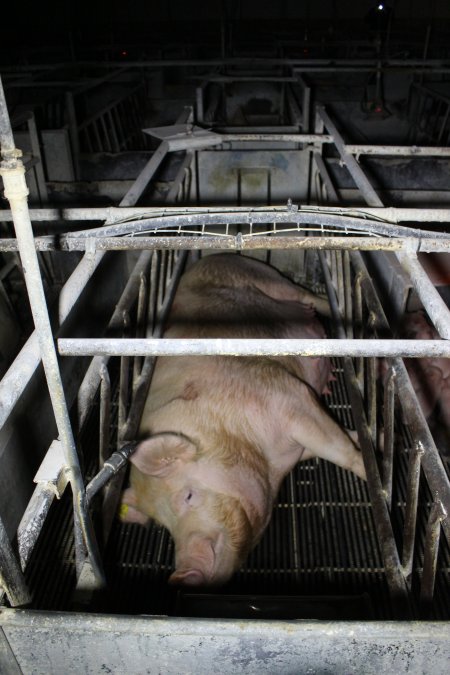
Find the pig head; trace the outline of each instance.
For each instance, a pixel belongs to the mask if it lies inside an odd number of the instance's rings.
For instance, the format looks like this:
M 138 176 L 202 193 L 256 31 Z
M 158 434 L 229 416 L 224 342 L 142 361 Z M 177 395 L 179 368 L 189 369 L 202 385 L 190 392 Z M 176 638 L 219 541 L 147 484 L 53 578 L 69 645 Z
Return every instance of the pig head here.
M 183 356 L 158 358 L 141 422 L 140 435 L 142 439 L 131 459 L 130 486 L 123 495 L 122 520 L 143 523 L 151 518 L 168 528 L 175 542 L 176 569 L 169 581 L 179 584 L 212 586 L 225 583 L 240 566 L 250 550 L 256 545 L 269 521 L 273 504 L 282 480 L 299 460 L 320 456 L 365 478 L 362 456 L 349 437 L 321 407 L 318 397 L 326 388 L 331 375 L 328 359 L 301 357 L 261 357 Z M 323 327 L 316 317 L 313 305 L 327 312 L 327 303 L 285 279 L 271 267 L 251 259 L 231 254 L 207 256 L 191 267 L 180 281 L 165 335 L 169 337 L 325 338 Z

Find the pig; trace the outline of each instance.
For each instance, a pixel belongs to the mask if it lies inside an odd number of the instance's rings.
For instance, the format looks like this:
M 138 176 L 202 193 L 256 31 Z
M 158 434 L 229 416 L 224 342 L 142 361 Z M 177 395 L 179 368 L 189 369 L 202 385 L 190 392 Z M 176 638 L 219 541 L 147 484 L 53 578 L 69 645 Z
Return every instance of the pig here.
M 123 494 L 121 513 L 123 521 L 145 524 L 151 518 L 169 529 L 175 543 L 175 569 L 168 582 L 179 585 L 208 587 L 224 584 L 242 564 L 251 549 L 257 544 L 269 521 L 273 504 L 282 480 L 298 461 L 318 457 L 326 459 L 364 479 L 365 473 L 361 453 L 350 437 L 320 405 L 319 396 L 327 387 L 331 372 L 328 358 L 284 357 L 176 356 L 157 359 L 140 426 L 140 441 L 131 459 L 130 486 Z M 165 338 L 327 338 L 315 311 L 327 312 L 329 303 L 286 279 L 272 267 L 256 260 L 232 253 L 207 256 L 191 266 L 181 279 L 165 331 Z

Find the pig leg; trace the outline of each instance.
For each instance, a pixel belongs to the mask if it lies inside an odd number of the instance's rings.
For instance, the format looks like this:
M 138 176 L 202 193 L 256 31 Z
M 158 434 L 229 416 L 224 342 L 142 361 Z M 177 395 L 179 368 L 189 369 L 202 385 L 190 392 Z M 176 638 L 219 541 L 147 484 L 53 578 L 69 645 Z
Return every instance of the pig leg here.
M 302 383 L 301 405 L 297 410 L 296 419 L 292 421 L 291 436 L 304 450 L 301 459 L 308 459 L 312 457 L 319 457 L 351 471 L 361 478 L 366 480 L 366 474 L 361 453 L 355 446 L 351 439 L 320 405 L 315 396 L 306 385 Z

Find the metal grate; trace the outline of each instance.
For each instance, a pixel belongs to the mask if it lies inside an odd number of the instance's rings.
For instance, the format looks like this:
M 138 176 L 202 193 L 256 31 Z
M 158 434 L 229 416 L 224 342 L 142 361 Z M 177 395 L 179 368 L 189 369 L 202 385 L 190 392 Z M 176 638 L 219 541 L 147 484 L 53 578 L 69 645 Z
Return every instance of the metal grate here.
M 108 586 L 107 591 L 95 595 L 82 610 L 125 614 L 192 615 L 224 617 L 355 619 L 392 619 L 395 615 L 389 594 L 376 535 L 366 483 L 326 461 L 310 460 L 297 465 L 283 483 L 267 531 L 242 568 L 227 585 L 213 594 L 183 593 L 167 585 L 166 581 L 173 569 L 173 542 L 166 530 L 155 523 L 146 528 L 115 521 L 104 557 Z M 34 594 L 33 606 L 40 609 L 63 610 L 77 608 L 74 598 L 75 577 L 70 495 L 68 490 L 62 500 L 54 504 L 28 568 L 27 576 Z M 404 447 L 397 454 L 399 464 L 395 486 L 392 512 L 394 529 L 401 533 L 404 513 L 408 452 L 408 433 L 404 426 L 400 442 Z M 331 383 L 331 394 L 326 396 L 326 405 L 339 422 L 352 429 L 353 422 L 342 369 L 338 360 L 334 360 L 336 381 Z M 450 619 L 450 611 L 446 600 L 449 596 L 449 552 L 446 543 L 440 550 L 434 607 L 431 618 Z M 413 576 L 413 594 L 421 569 L 427 512 L 426 508 L 420 511 L 417 546 L 419 554 Z M 94 457 L 96 450 L 96 415 L 92 414 L 92 424 L 88 424 L 83 444 Z M 426 507 L 431 501 L 423 484 L 418 502 Z M 112 411 L 118 407 L 116 395 Z

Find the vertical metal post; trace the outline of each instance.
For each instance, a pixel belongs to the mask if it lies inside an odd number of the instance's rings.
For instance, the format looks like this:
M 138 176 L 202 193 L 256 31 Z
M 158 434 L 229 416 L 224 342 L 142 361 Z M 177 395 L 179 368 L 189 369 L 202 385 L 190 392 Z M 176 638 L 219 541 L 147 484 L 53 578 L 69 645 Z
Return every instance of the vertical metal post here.
M 98 586 L 103 585 L 103 576 L 93 529 L 87 512 L 85 494 L 81 471 L 65 398 L 61 377 L 34 241 L 27 201 L 28 190 L 26 184 L 24 166 L 15 147 L 2 84 L 0 79 L 0 136 L 2 156 L 0 171 L 4 183 L 5 195 L 9 200 L 34 322 L 35 326 L 59 435 L 64 447 L 70 481 L 73 493 L 75 537 L 79 545 L 77 549 L 77 571 L 81 570 L 86 553 L 91 567 L 91 581 Z

